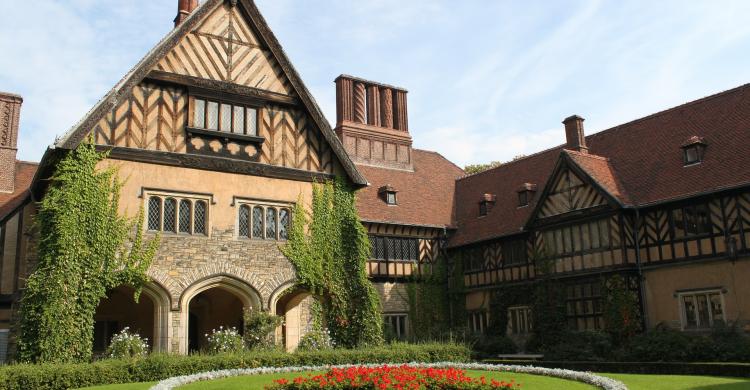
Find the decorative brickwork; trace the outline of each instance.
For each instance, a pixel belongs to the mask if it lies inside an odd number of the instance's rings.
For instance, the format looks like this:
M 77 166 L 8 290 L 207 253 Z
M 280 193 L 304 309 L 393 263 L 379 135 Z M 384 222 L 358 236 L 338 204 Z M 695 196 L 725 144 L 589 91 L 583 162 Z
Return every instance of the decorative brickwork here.
M 0 92 L 0 192 L 4 192 L 9 193 L 14 191 L 15 171 L 15 161 L 17 149 L 17 141 L 20 110 L 23 99 L 17 95 Z

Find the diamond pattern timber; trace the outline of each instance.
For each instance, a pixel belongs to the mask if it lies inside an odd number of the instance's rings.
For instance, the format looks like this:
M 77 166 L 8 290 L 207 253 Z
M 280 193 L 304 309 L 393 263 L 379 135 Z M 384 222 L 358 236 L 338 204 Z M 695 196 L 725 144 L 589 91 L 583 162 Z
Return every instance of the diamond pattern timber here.
M 607 204 L 606 199 L 600 194 L 598 190 L 588 183 L 585 182 L 574 173 L 567 169 L 561 171 L 554 181 L 554 185 L 544 201 L 540 213 L 539 217 L 543 218 L 562 214 L 577 210 L 584 209 Z
M 184 37 L 171 52 L 158 62 L 155 69 L 183 75 L 228 82 L 288 95 L 294 94 L 291 85 L 284 75 L 281 68 L 267 49 L 262 47 L 253 30 L 246 21 L 239 8 L 225 1 L 195 29 Z

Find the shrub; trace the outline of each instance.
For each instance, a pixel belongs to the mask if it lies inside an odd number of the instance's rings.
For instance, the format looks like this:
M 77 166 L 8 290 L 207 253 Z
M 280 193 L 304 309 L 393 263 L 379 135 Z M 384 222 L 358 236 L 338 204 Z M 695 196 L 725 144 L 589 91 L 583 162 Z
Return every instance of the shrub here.
M 225 329 L 221 325 L 219 330 L 213 329 L 211 334 L 206 334 L 208 341 L 208 352 L 213 354 L 230 352 L 235 353 L 242 351 L 244 346 L 242 337 L 234 327 Z
M 470 360 L 470 352 L 466 346 L 455 344 L 433 344 L 420 345 L 394 344 L 387 346 L 363 349 L 340 349 L 320 351 L 302 351 L 294 353 L 286 353 L 278 351 L 255 351 L 232 354 L 182 356 L 155 354 L 136 360 L 105 360 L 88 364 L 17 364 L 0 367 L 0 390 L 25 390 L 29 389 L 50 390 L 77 388 L 105 384 L 156 381 L 179 375 L 187 375 L 207 371 L 238 368 L 297 366 L 308 365 L 382 363 L 435 362 L 446 361 L 465 362 Z
M 335 341 L 331 337 L 329 330 L 325 328 L 321 329 L 313 329 L 308 331 L 301 339 L 297 348 L 303 351 L 308 350 L 320 350 L 331 349 L 335 347 Z
M 474 345 L 473 349 L 481 355 L 484 356 L 489 356 L 501 354 L 513 354 L 518 352 L 518 348 L 510 338 L 506 336 L 486 335 L 478 339 Z
M 544 352 L 544 360 L 565 361 L 603 361 L 608 359 L 612 354 L 612 340 L 610 335 L 606 333 L 597 331 L 573 331 L 565 333 L 560 342 L 547 348 Z
M 144 357 L 148 354 L 148 349 L 149 349 L 146 338 L 141 338 L 139 334 L 129 332 L 129 327 L 124 327 L 122 331 L 114 335 L 108 348 L 106 354 L 109 358 L 118 359 L 128 359 Z
M 750 361 L 750 340 L 733 327 L 716 327 L 710 335 L 693 334 L 667 329 L 659 329 L 650 331 L 634 337 L 630 341 L 625 347 L 622 359 L 630 361 L 644 361 L 653 362 L 657 361 L 672 362 L 719 361 Z
M 272 314 L 266 311 L 256 310 L 246 310 L 244 314 L 244 333 L 243 337 L 245 345 L 248 349 L 269 348 L 274 347 L 274 333 L 277 327 L 283 323 L 283 318 Z

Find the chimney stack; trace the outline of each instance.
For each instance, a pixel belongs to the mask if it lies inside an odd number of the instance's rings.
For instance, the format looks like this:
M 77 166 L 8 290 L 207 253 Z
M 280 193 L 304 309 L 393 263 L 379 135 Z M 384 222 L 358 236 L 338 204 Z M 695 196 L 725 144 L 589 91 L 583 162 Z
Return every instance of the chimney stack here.
M 186 19 L 198 6 L 198 0 L 178 0 L 178 11 L 177 15 L 174 20 L 174 26 L 176 27 Z
M 588 153 L 588 148 L 586 145 L 583 123 L 585 119 L 577 115 L 572 115 L 564 120 L 563 123 L 565 127 L 566 137 L 567 142 L 566 149 L 574 150 L 583 153 Z
M 370 165 L 408 170 L 412 169 L 411 158 L 411 150 L 412 140 L 408 130 L 407 91 L 402 88 L 341 74 L 335 81 L 336 88 L 337 123 L 336 132 L 354 162 Z
M 8 93 L 0 92 L 0 193 L 12 193 L 14 190 L 16 167 L 17 142 L 19 123 L 20 111 L 23 100 L 21 96 Z

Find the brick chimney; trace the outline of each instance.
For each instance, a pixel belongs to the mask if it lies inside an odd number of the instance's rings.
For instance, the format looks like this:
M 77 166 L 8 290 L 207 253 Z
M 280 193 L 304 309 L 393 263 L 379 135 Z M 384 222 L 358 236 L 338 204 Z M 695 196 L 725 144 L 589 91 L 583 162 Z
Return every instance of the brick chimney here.
M 566 149 L 573 150 L 583 153 L 588 153 L 588 148 L 586 145 L 583 123 L 585 119 L 577 115 L 572 115 L 563 121 L 565 128 L 567 144 L 566 145 Z
M 412 170 L 411 155 L 412 139 L 408 131 L 407 96 L 408 91 L 402 88 L 345 75 L 341 75 L 335 80 L 336 86 L 337 123 L 335 130 L 353 161 L 357 163 L 397 169 Z
M 0 193 L 11 193 L 14 191 L 15 175 L 15 165 L 17 150 L 17 143 L 20 111 L 23 100 L 21 96 L 8 93 L 0 92 Z
M 178 0 L 178 11 L 177 15 L 174 20 L 174 26 L 177 27 L 181 23 L 197 8 L 199 4 L 198 0 Z

